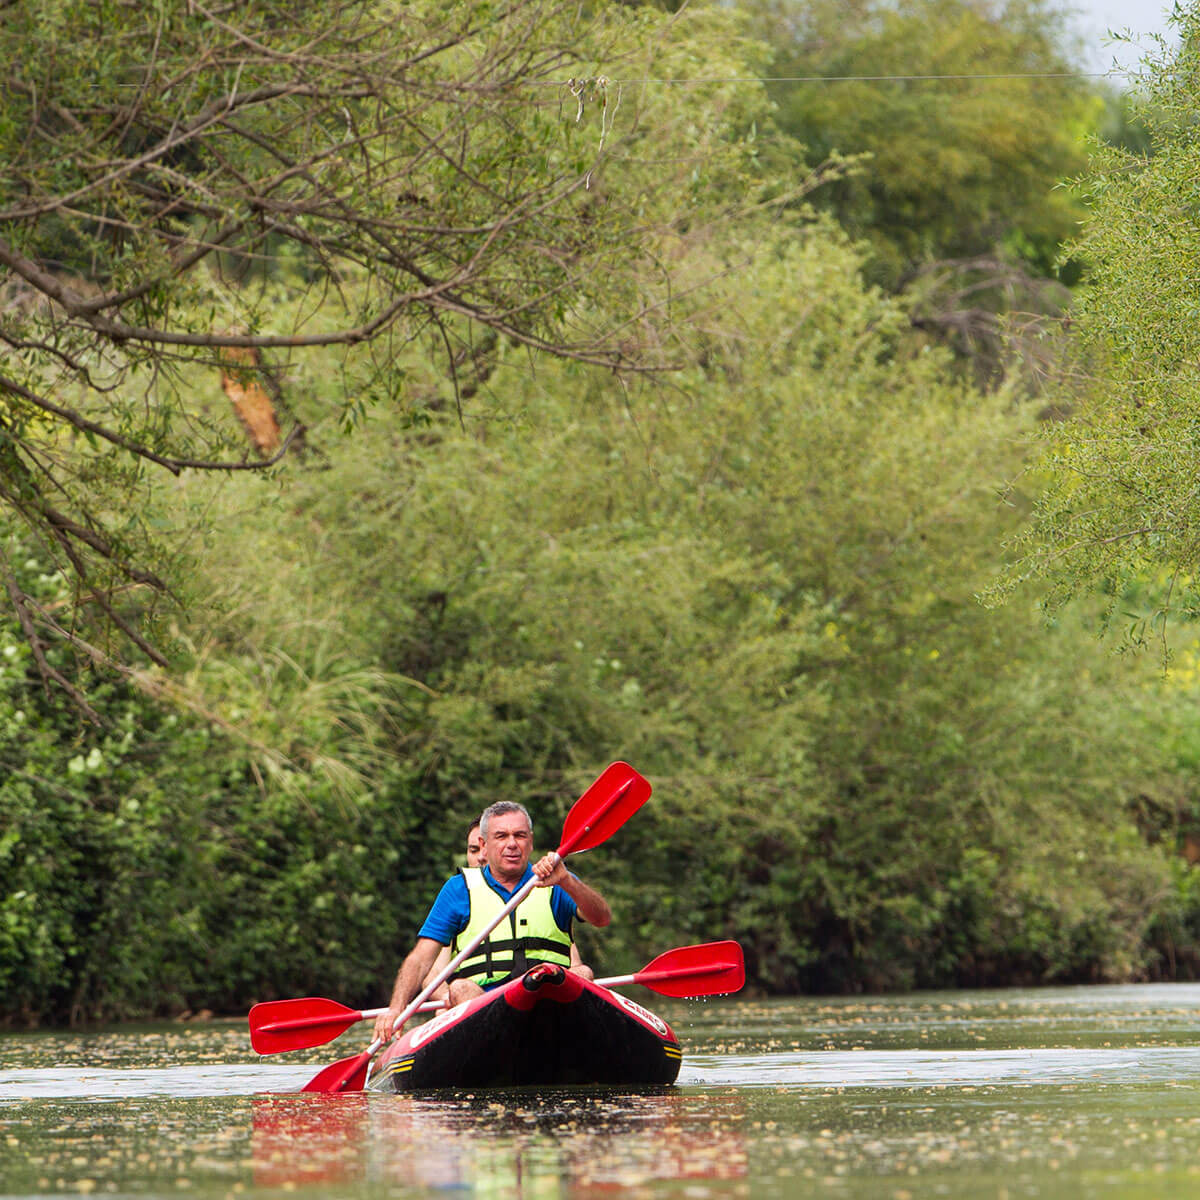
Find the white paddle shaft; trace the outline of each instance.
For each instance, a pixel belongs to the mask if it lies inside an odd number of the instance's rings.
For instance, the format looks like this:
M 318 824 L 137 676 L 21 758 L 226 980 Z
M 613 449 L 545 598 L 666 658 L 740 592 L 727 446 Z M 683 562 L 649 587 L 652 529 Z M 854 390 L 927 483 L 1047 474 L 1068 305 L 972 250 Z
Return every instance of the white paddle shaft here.
M 423 988 L 397 1017 L 393 1023 L 392 1037 L 433 993 L 440 984 L 446 981 L 463 961 L 470 956 L 505 918 L 516 909 L 540 882 L 540 878 L 535 873 L 513 896 L 499 913 L 430 981 Z M 371 1055 L 384 1043 L 377 1038 L 369 1048 Z M 557 862 L 561 861 L 556 850 L 550 854 Z

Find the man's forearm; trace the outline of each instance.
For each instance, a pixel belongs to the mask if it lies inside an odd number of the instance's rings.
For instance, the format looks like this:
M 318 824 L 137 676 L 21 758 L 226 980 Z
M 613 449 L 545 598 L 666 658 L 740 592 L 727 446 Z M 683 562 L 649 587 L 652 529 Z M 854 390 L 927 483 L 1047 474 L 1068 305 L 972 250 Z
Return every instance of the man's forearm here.
M 390 1002 L 391 1008 L 403 1008 L 412 1000 L 419 990 L 437 954 L 435 949 L 431 954 L 419 944 L 405 959 L 396 977 Z
M 404 1008 L 416 993 L 411 977 L 413 973 L 409 969 L 409 962 L 407 958 L 397 974 L 388 1006 L 395 1008 Z
M 595 927 L 606 927 L 611 921 L 611 911 L 606 901 L 596 890 L 572 874 L 561 886 L 575 901 L 579 916 L 589 924 Z
M 376 1039 L 382 1042 L 389 1040 L 398 1029 L 397 1018 L 419 991 L 440 949 L 439 943 L 431 939 L 419 938 L 415 947 L 405 959 L 397 975 L 388 1008 L 377 1016 L 374 1028 Z

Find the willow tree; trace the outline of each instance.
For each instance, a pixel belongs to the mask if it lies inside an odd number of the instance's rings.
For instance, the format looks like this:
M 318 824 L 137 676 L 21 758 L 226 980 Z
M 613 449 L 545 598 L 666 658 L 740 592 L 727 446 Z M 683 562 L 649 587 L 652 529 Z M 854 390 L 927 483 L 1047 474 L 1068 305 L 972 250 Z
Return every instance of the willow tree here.
M 1128 614 L 1134 639 L 1165 638 L 1167 613 L 1173 610 L 1194 616 L 1200 606 L 1200 331 L 1197 321 L 1197 263 L 1200 259 L 1200 228 L 1196 223 L 1197 181 L 1200 174 L 1200 6 L 1193 2 L 1175 13 L 1182 42 L 1177 50 L 1164 45 L 1144 62 L 1138 90 L 1139 113 L 1148 130 L 1149 147 L 1099 147 L 1081 184 L 1089 199 L 1089 217 L 1074 250 L 1087 264 L 1087 285 L 1080 292 L 1074 312 L 1075 374 L 1059 405 L 1066 419 L 1046 430 L 1034 524 L 1017 545 L 1021 556 L 1012 580 L 1033 574 L 1051 579 L 1058 599 L 1099 585 L 1111 595 L 1113 614 Z
M 439 349 L 458 401 L 479 385 L 496 341 L 622 371 L 654 370 L 666 361 L 661 334 L 644 339 L 640 319 L 667 293 L 669 271 L 634 288 L 626 265 L 654 258 L 653 234 L 639 190 L 606 188 L 595 170 L 611 150 L 621 89 L 612 79 L 634 59 L 643 75 L 666 14 L 611 5 L 596 12 L 550 0 L 445 3 L 441 0 L 329 0 L 313 4 L 184 0 L 137 6 L 112 0 L 52 0 L 0 8 L 0 162 L 0 395 L 0 490 L 5 588 L 43 673 L 69 683 L 46 648 L 65 641 L 104 661 L 128 651 L 167 662 L 149 619 L 172 579 L 171 563 L 186 543 L 181 531 L 160 528 L 153 478 L 194 472 L 264 471 L 304 442 L 303 389 L 343 404 L 348 418 L 376 399 L 422 406 L 394 364 L 401 349 L 423 339 Z M 50 563 L 74 585 L 72 604 L 45 606 L 21 575 L 24 560 Z M 302 379 L 305 355 L 338 349 L 333 377 Z M 630 94 L 620 119 L 627 130 L 638 127 L 640 106 Z M 246 425 L 261 417 L 251 441 L 216 385 L 220 380 Z M 606 305 L 587 304 L 602 289 Z

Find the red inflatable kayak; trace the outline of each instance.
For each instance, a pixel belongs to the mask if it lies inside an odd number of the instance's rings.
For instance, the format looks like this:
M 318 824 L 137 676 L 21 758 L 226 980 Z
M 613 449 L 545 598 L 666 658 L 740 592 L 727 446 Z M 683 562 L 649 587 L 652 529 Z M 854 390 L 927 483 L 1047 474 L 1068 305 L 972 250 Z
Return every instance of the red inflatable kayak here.
M 560 968 L 542 963 L 518 978 L 409 1030 L 383 1051 L 366 1085 L 374 1090 L 399 1091 L 445 1088 L 497 1088 L 528 1085 L 547 1086 L 574 1084 L 633 1085 L 674 1083 L 679 1071 L 682 1051 L 669 1025 L 643 1006 Z

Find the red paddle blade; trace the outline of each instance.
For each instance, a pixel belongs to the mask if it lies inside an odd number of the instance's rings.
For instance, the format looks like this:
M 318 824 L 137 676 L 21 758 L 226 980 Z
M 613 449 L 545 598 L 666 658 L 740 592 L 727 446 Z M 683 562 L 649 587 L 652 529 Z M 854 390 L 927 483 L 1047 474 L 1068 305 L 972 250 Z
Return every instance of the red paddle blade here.
M 741 990 L 745 981 L 744 955 L 737 941 L 728 940 L 674 949 L 660 955 L 634 976 L 634 982 L 642 984 L 663 995 L 681 997 L 727 994 Z
M 568 854 L 593 848 L 611 837 L 650 797 L 652 785 L 629 764 L 619 761 L 611 764 L 575 803 L 565 819 L 561 844 L 558 848 L 559 855 L 565 858 Z
M 342 1060 L 324 1068 L 301 1089 L 304 1092 L 314 1092 L 331 1093 L 362 1091 L 365 1084 L 368 1068 L 372 1055 L 372 1050 L 365 1050 L 359 1054 Z
M 302 998 L 259 1003 L 253 1006 L 248 1016 L 252 1047 L 260 1054 L 264 1055 L 317 1046 L 333 1040 L 362 1018 L 362 1014 L 335 1001 L 322 998 Z

